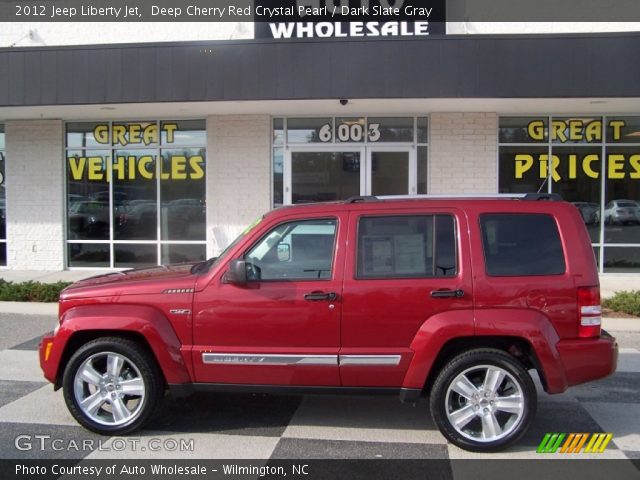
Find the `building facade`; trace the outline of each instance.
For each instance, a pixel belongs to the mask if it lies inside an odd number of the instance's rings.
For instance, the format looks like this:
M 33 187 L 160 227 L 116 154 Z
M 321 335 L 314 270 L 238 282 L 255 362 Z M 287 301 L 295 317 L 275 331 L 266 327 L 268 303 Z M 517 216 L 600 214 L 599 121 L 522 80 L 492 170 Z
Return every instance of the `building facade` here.
M 640 273 L 640 64 L 640 33 L 604 33 L 501 35 L 450 35 L 432 38 L 321 40 L 244 40 L 91 46 L 40 46 L 0 49 L 0 172 L 1 176 L 0 262 L 12 269 L 122 268 L 205 259 L 221 251 L 240 231 L 268 209 L 285 204 L 343 199 L 356 195 L 475 194 L 556 192 L 577 206 L 587 226 L 601 273 Z

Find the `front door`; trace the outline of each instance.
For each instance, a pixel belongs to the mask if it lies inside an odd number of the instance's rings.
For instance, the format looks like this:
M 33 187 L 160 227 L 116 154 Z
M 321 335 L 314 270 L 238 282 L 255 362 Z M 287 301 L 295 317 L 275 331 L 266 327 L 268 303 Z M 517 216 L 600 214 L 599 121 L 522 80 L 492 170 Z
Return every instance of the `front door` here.
M 226 283 L 222 278 L 214 279 L 202 292 L 196 293 L 194 304 L 194 335 L 193 362 L 196 382 L 272 385 L 316 385 L 335 386 L 340 385 L 337 356 L 339 351 L 342 290 L 343 249 L 337 249 L 336 244 L 344 244 L 347 226 L 347 214 L 297 218 L 261 227 L 263 232 L 257 232 L 259 239 L 241 255 L 247 263 L 250 281 L 242 285 Z
M 288 150 L 284 166 L 284 177 L 285 187 L 284 198 L 285 204 L 294 204 L 315 202 L 345 200 L 350 197 L 362 195 L 400 195 L 415 194 L 417 180 L 415 150 L 409 147 L 396 146 L 378 147 L 380 146 L 363 147 L 339 146 L 330 148 L 306 147 L 299 147 Z
M 299 148 L 289 150 L 284 164 L 285 197 L 285 204 L 293 204 L 342 200 L 363 194 L 365 188 L 364 149 L 360 147 L 337 147 L 329 149 L 321 149 Z
M 367 195 L 381 196 L 388 195 L 404 195 L 416 193 L 416 164 L 415 155 L 411 155 L 416 151 L 406 147 L 371 147 L 367 149 L 368 156 L 367 175 Z

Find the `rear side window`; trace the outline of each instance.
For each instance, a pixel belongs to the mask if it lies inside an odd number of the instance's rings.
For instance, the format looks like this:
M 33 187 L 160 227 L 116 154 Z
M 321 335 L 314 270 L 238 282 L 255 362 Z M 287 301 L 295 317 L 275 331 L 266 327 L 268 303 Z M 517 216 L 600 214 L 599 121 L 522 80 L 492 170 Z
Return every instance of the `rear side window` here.
M 358 228 L 357 265 L 357 279 L 387 278 L 445 277 L 456 276 L 457 266 L 455 223 L 451 215 L 421 215 L 419 216 L 402 216 L 364 217 L 360 219 Z
M 485 214 L 480 217 L 484 254 L 487 274 L 493 276 L 511 276 L 556 275 L 565 273 L 565 262 L 559 234 L 556 223 L 551 216 L 543 214 Z

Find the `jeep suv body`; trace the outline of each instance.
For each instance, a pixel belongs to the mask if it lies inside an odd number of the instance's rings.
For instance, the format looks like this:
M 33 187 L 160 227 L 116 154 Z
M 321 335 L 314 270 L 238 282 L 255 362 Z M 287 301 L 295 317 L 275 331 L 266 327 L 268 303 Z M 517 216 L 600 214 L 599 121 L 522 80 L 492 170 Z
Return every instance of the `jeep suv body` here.
M 571 204 L 544 195 L 521 198 L 378 199 L 366 196 L 343 202 L 283 207 L 269 213 L 246 231 L 217 258 L 194 265 L 167 266 L 113 273 L 77 282 L 61 293 L 57 331 L 44 337 L 40 347 L 40 361 L 46 378 L 63 391 L 69 410 L 84 427 L 100 433 L 123 434 L 144 424 L 168 387 L 175 396 L 186 395 L 195 390 L 226 391 L 393 393 L 410 402 L 428 393 L 432 416 L 443 434 L 455 444 L 470 450 L 496 450 L 514 442 L 525 432 L 535 415 L 537 394 L 528 370 L 536 370 L 547 393 L 559 393 L 572 386 L 614 373 L 618 354 L 615 340 L 600 329 L 599 283 L 592 247 L 579 211 Z

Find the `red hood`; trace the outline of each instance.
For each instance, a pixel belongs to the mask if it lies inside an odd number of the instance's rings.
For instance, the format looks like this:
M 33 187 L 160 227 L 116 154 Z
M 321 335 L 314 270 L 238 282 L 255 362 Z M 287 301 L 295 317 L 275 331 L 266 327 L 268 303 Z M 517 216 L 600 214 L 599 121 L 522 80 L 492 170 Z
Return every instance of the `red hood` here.
M 80 296 L 93 296 L 139 294 L 144 293 L 150 294 L 159 293 L 168 288 L 193 288 L 196 276 L 190 272 L 195 263 L 189 263 L 128 270 L 91 277 L 74 283 L 65 289 L 61 295 L 63 299 Z

